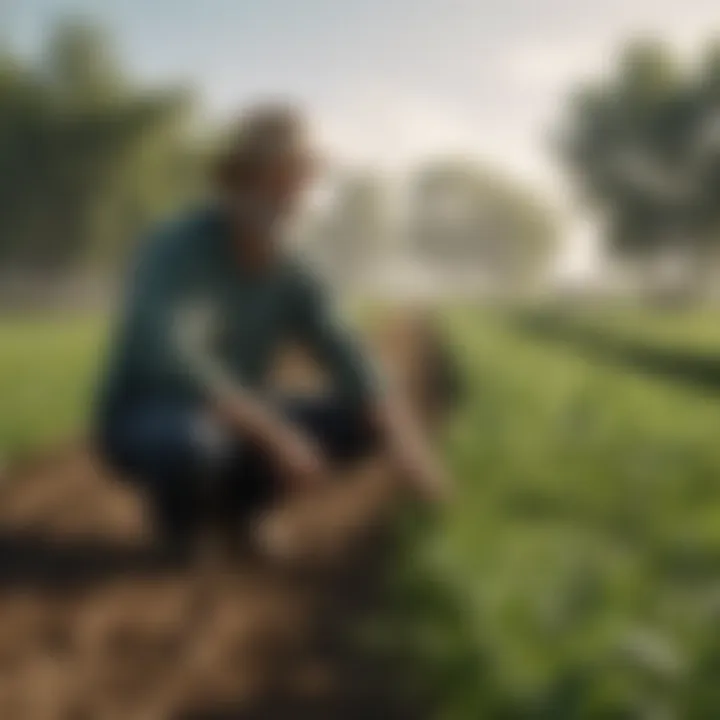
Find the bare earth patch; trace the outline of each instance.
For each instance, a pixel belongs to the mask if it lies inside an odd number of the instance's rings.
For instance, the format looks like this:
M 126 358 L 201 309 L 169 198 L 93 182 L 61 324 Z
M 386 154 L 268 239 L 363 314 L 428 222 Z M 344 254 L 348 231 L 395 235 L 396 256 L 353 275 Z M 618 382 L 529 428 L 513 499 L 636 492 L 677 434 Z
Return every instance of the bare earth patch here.
M 2 720 L 168 720 L 176 718 L 417 718 L 409 709 L 393 707 L 389 678 L 377 668 L 365 666 L 345 633 L 375 602 L 383 564 L 381 529 L 397 489 L 380 462 L 372 462 L 322 495 L 279 510 L 263 527 L 271 562 L 239 562 L 223 558 L 208 537 L 207 548 L 192 569 L 177 569 L 164 562 L 153 546 L 140 501 L 127 486 L 101 472 L 83 446 L 68 448 L 19 471 L 5 481 L 0 496 L 0 712 Z

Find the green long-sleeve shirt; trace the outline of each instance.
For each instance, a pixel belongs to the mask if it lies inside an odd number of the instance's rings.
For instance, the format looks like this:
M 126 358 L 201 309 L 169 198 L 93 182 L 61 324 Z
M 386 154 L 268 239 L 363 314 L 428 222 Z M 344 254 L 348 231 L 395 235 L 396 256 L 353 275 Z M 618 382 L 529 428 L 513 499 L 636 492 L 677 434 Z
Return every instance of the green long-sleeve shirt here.
M 354 401 L 364 400 L 374 391 L 375 381 L 372 368 L 341 322 L 337 321 L 321 287 L 311 272 L 286 257 L 260 275 L 245 274 L 233 256 L 228 232 L 217 210 L 203 210 L 162 227 L 140 248 L 128 285 L 121 323 L 112 346 L 107 375 L 103 390 L 104 406 L 155 398 L 183 401 L 200 399 L 210 392 L 221 392 L 226 388 L 261 388 L 282 341 L 295 340 L 305 345 L 327 369 L 338 391 Z

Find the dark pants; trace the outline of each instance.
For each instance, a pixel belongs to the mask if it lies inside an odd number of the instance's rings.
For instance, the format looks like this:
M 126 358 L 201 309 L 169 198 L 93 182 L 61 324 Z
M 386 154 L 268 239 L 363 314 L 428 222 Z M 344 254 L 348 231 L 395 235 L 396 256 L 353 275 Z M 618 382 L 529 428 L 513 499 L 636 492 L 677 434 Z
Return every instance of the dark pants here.
M 107 415 L 99 434 L 101 454 L 108 463 L 148 496 L 158 529 L 169 541 L 191 542 L 202 524 L 208 522 L 239 528 L 276 501 L 280 491 L 280 484 L 270 457 L 244 439 L 217 447 L 198 436 L 199 408 L 167 402 L 151 402 L 131 406 Z M 358 411 L 332 397 L 284 401 L 280 406 L 290 422 L 295 424 L 318 443 L 328 459 L 340 465 L 354 461 L 371 451 L 375 439 L 366 418 Z

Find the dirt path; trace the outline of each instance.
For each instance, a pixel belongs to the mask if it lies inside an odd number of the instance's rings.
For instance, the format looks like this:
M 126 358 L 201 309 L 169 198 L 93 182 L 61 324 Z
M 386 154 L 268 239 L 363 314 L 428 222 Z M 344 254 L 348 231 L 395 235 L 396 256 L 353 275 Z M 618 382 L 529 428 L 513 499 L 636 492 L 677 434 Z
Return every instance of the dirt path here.
M 150 541 L 140 502 L 122 484 L 100 473 L 83 447 L 70 448 L 18 473 L 0 492 L 0 706 L 1 720 L 158 720 L 214 718 L 322 719 L 419 718 L 418 712 L 394 706 L 390 675 L 355 652 L 346 632 L 374 605 L 382 576 L 383 554 L 375 529 L 383 527 L 383 510 L 391 506 L 392 485 L 379 464 L 367 466 L 321 499 L 280 511 L 267 528 L 276 549 L 301 553 L 316 560 L 313 572 L 297 572 L 302 563 L 236 564 L 225 560 L 210 547 L 193 569 L 177 570 L 163 563 Z

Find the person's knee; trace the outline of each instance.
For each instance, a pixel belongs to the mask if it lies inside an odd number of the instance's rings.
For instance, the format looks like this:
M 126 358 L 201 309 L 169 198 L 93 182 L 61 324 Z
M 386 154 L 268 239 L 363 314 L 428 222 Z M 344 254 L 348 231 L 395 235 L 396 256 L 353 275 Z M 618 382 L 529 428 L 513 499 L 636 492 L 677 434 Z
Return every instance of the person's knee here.
M 203 464 L 202 449 L 193 436 L 192 414 L 182 408 L 160 406 L 143 408 L 121 414 L 102 428 L 99 444 L 102 458 L 122 474 L 133 476 L 159 478 L 177 477 L 198 472 Z

